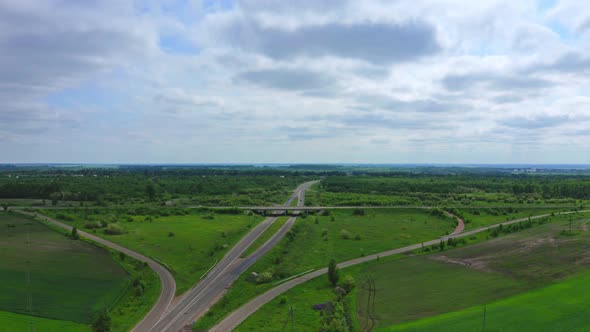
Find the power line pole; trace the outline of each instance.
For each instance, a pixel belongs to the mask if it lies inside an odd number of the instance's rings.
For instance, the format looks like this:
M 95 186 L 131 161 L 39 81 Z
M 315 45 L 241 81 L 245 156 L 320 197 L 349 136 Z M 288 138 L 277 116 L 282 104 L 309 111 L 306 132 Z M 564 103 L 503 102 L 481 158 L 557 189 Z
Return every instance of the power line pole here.
M 290 310 L 291 320 L 291 332 L 295 331 L 294 330 L 294 309 L 292 305 Z
M 483 330 L 481 331 L 485 332 L 486 326 L 486 316 L 487 306 L 484 306 L 483 317 Z
M 35 331 L 32 318 L 33 317 L 32 302 L 32 297 L 31 276 L 30 261 L 27 256 L 26 262 L 27 268 L 27 278 L 28 300 L 29 323 L 30 330 L 33 332 Z M 30 249 L 31 244 L 30 237 L 30 233 L 31 223 L 29 223 L 27 233 L 27 245 Z
M 291 321 L 291 331 L 293 332 L 294 326 L 293 327 L 294 321 L 294 309 L 292 305 L 290 308 L 290 310 L 288 316 L 284 323 L 281 331 L 284 332 L 286 328 L 289 321 Z

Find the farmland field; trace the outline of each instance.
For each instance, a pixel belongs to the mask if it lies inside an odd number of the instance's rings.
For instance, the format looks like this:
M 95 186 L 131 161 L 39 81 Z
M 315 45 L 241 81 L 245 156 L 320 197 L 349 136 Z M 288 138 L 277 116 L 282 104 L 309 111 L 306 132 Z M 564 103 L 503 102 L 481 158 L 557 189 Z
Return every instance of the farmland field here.
M 0 259 L 3 263 L 0 267 L 0 310 L 86 324 L 90 323 L 97 313 L 113 305 L 125 289 L 129 279 L 128 273 L 112 259 L 110 253 L 87 243 L 70 239 L 32 220 L 7 214 L 0 214 L 0 234 L 2 246 L 0 250 Z
M 99 211 L 100 213 L 88 213 L 84 210 L 74 210 L 44 211 L 49 215 L 89 232 L 95 231 L 97 235 L 160 261 L 170 269 L 176 281 L 177 287 L 177 294 L 181 294 L 197 282 L 201 276 L 235 244 L 253 225 L 262 220 L 260 216 L 240 214 L 215 214 L 208 211 L 186 210 L 178 211 L 179 214 L 166 216 L 150 215 L 121 214 L 117 211 Z M 118 225 L 121 229 L 121 234 L 114 235 L 104 234 L 107 227 L 93 228 L 98 221 L 104 226 L 108 223 Z
M 72 332 L 87 332 L 92 331 L 88 325 L 84 324 L 66 321 L 43 318 L 26 315 L 18 314 L 6 311 L 0 311 L 0 332 L 29 331 L 33 327 L 37 331 L 49 331 Z
M 590 273 L 584 273 L 553 285 L 509 298 L 490 303 L 485 306 L 486 314 L 486 331 L 522 332 L 565 331 L 588 331 L 590 327 L 590 318 L 587 300 L 590 293 Z M 416 332 L 441 331 L 445 332 L 464 331 L 476 331 L 482 328 L 484 306 L 476 306 L 466 309 L 391 327 L 381 329 L 377 331 L 400 332 Z

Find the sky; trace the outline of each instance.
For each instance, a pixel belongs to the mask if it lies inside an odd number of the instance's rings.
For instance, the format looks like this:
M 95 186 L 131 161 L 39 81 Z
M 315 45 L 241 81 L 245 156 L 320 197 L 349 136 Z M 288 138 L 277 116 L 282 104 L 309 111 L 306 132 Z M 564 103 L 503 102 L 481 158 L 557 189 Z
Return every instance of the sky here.
M 575 0 L 477 0 L 347 1 L 343 0 L 161 1 L 93 0 L 0 0 L 0 163 L 51 162 L 76 163 L 565 163 L 590 163 L 590 2 Z

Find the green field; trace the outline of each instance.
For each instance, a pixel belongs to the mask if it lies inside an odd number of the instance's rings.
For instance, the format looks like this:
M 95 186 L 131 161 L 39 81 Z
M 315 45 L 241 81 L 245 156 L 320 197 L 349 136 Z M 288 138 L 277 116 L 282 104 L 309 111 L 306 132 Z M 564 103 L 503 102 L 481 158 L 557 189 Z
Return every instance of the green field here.
M 488 241 L 425 256 L 405 257 L 399 256 L 387 258 L 342 270 L 341 275 L 351 274 L 357 282 L 356 295 L 357 320 L 353 323 L 359 327 L 367 327 L 368 279 L 373 279 L 376 287 L 375 300 L 370 313 L 374 326 L 383 328 L 396 324 L 402 324 L 418 319 L 481 305 L 558 282 L 590 268 L 590 245 L 588 228 L 590 220 L 584 219 L 572 222 L 573 235 L 562 235 L 561 231 L 569 229 L 569 216 L 556 216 L 551 223 L 540 225 Z M 312 305 L 334 300 L 335 296 L 324 275 L 294 288 L 264 306 L 239 326 L 238 331 L 265 331 L 265 327 L 282 326 L 287 317 L 290 306 L 294 306 L 297 316 L 295 325 L 297 329 L 318 330 L 320 326 L 320 313 L 311 309 Z M 475 315 L 477 323 L 464 329 L 457 328 L 458 318 L 449 323 L 451 327 L 443 331 L 470 331 L 481 322 L 477 320 L 482 317 Z M 429 328 L 423 330 L 421 325 L 407 331 L 437 330 L 439 320 L 424 319 Z M 588 218 L 587 213 L 573 218 Z M 280 304 L 284 296 L 286 303 Z M 481 308 L 476 310 L 481 315 Z M 504 331 L 501 329 L 487 331 Z M 567 302 L 565 298 L 559 301 Z
M 292 231 L 293 235 L 284 237 L 280 244 L 257 262 L 250 270 L 260 272 L 272 269 L 278 279 L 284 278 L 314 268 L 326 267 L 330 259 L 341 261 L 421 242 L 449 234 L 455 228 L 455 220 L 447 217 L 437 217 L 430 215 L 430 211 L 418 209 L 380 209 L 376 210 L 366 209 L 363 215 L 355 215 L 353 210 L 333 210 L 329 216 L 315 216 L 311 215 L 306 218 L 298 218 Z
M 177 294 L 181 294 L 195 284 L 204 273 L 217 261 L 252 227 L 263 218 L 258 216 L 239 214 L 214 214 L 208 211 L 185 210 L 180 215 L 156 216 L 118 214 L 114 211 L 105 210 L 98 213 L 86 213 L 82 210 L 42 211 L 86 231 L 91 232 L 95 231 L 97 235 L 162 262 L 171 270 L 175 278 L 177 286 Z M 94 229 L 87 228 L 96 220 L 105 223 L 115 223 L 123 229 L 123 234 L 117 235 L 109 235 L 104 233 L 104 228 Z
M 86 324 L 92 321 L 96 313 L 113 305 L 127 287 L 129 280 L 129 274 L 112 259 L 110 253 L 85 242 L 72 240 L 33 220 L 6 214 L 0 214 L 0 262 L 0 310 Z
M 499 223 L 505 221 L 519 219 L 531 216 L 555 213 L 563 211 L 568 211 L 572 210 L 568 208 L 529 208 L 531 207 L 519 208 L 506 207 L 504 208 L 463 208 L 459 209 L 466 223 L 466 229 L 468 230 Z
M 0 332 L 31 331 L 31 327 L 36 331 L 49 331 L 72 332 L 87 332 L 91 331 L 89 325 L 61 320 L 56 320 L 25 315 L 23 315 L 5 311 L 0 311 Z
M 519 332 L 529 331 L 533 332 L 590 331 L 590 310 L 588 306 L 588 299 L 590 295 L 590 273 L 583 274 L 547 287 L 485 305 L 486 315 L 486 331 Z M 390 331 L 423 332 L 434 331 L 438 332 L 475 331 L 482 329 L 484 306 L 476 306 L 467 309 L 420 320 L 413 322 L 381 329 L 378 331 Z
M 335 210 L 328 216 L 309 216 L 297 219 L 290 235 L 285 236 L 279 244 L 257 262 L 239 278 L 218 304 L 214 305 L 208 314 L 197 321 L 196 328 L 205 329 L 249 299 L 271 287 L 271 283 L 254 284 L 245 280 L 251 272 L 271 272 L 275 281 L 309 270 L 327 266 L 330 259 L 342 261 L 432 239 L 449 233 L 455 228 L 455 219 L 431 216 L 429 210 L 415 209 L 367 209 L 364 215 L 353 215 L 353 210 Z M 343 238 L 341 230 L 346 230 L 350 235 L 348 239 Z M 361 238 L 355 241 L 356 235 Z

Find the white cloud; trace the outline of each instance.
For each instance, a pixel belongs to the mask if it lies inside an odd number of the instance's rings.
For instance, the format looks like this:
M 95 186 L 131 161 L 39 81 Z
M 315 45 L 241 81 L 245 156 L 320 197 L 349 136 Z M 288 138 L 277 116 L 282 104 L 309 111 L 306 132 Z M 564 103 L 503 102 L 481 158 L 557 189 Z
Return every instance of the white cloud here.
M 587 52 L 590 45 L 590 5 L 577 1 L 560 1 L 546 9 L 536 1 L 491 0 L 470 2 L 456 0 L 370 1 L 238 1 L 231 6 L 207 2 L 57 1 L 0 1 L 0 147 L 8 161 L 76 161 L 103 162 L 348 162 L 590 162 L 590 156 L 575 153 L 590 143 L 585 127 L 589 124 L 590 59 Z M 30 144 L 49 141 L 43 150 L 31 149 Z

